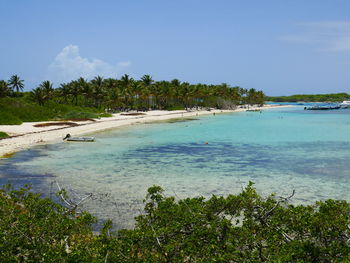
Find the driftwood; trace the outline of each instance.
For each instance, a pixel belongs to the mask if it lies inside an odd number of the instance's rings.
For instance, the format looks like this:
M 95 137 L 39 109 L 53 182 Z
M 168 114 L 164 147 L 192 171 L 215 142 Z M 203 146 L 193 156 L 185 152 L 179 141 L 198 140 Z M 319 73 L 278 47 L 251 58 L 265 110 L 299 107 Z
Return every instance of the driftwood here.
M 69 213 L 76 211 L 79 206 L 80 205 L 89 198 L 91 198 L 93 195 L 94 194 L 90 193 L 83 197 L 80 197 L 78 201 L 73 201 L 72 199 L 68 199 L 68 197 L 64 194 L 66 193 L 64 189 L 62 189 L 57 181 L 55 181 L 59 191 L 58 194 L 62 201 L 66 204 L 69 211 Z
M 122 113 L 119 115 L 126 116 L 134 116 L 147 115 L 144 113 L 139 112 L 136 112 L 132 113 Z

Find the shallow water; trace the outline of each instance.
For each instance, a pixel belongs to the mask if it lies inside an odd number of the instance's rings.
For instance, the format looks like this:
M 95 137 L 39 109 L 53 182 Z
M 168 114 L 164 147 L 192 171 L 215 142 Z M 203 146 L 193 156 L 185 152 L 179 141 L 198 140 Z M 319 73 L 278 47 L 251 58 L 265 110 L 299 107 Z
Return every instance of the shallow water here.
M 17 154 L 12 159 L 0 161 L 0 184 L 10 179 L 15 185 L 31 182 L 34 188 L 48 194 L 51 190 L 51 182 L 56 180 L 64 187 L 71 191 L 71 195 L 78 196 L 92 192 L 95 198 L 86 202 L 84 207 L 101 219 L 113 218 L 118 227 L 131 227 L 133 217 L 142 209 L 142 202 L 148 187 L 155 184 L 163 187 L 167 194 L 174 195 L 180 198 L 190 196 L 237 193 L 250 181 L 254 182 L 259 192 L 265 195 L 275 191 L 278 195 L 289 195 L 293 189 L 297 191 L 292 201 L 296 203 L 308 203 L 316 200 L 331 198 L 350 200 L 350 159 L 350 110 L 318 111 L 304 111 L 302 107 L 266 110 L 261 113 L 251 112 L 205 116 L 186 122 L 142 124 L 95 134 L 98 140 L 94 143 L 62 143 L 37 147 Z

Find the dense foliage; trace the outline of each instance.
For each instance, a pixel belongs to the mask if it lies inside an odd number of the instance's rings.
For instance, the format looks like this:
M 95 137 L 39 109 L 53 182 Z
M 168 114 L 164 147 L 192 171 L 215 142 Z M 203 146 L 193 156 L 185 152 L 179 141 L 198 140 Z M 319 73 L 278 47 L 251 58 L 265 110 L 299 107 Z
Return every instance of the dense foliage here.
M 102 117 L 104 112 L 98 109 L 94 108 L 83 107 L 71 105 L 61 104 L 57 103 L 53 101 L 48 102 L 44 105 L 40 105 L 32 101 L 30 97 L 29 93 L 24 93 L 19 97 L 12 97 L 0 98 L 0 125 L 4 124 L 11 125 L 17 125 L 23 122 L 36 121 L 45 121 L 53 119 L 60 119 L 83 118 L 95 118 Z
M 240 87 L 231 87 L 225 83 L 218 85 L 192 84 L 175 79 L 171 81 L 154 81 L 151 76 L 145 75 L 139 80 L 135 80 L 126 74 L 119 79 L 96 77 L 90 81 L 82 78 L 66 83 L 60 84 L 58 88 L 54 88 L 50 81 L 44 81 L 36 88 L 30 92 L 30 100 L 41 106 L 54 102 L 60 104 L 103 109 L 109 109 L 110 111 L 131 110 L 166 109 L 180 109 L 198 107 L 233 108 L 240 104 L 264 104 L 264 92 L 253 89 L 248 90 Z M 0 80 L 0 98 L 5 97 L 16 97 L 21 96 L 23 87 L 23 81 L 17 75 L 13 75 L 9 81 Z
M 117 234 L 111 232 L 111 221 L 107 222 L 99 234 L 93 234 L 91 227 L 95 219 L 87 213 L 78 214 L 75 208 L 66 208 L 25 189 L 16 191 L 6 188 L 0 192 L 0 262 L 7 262 L 350 262 L 350 240 L 350 204 L 345 201 L 328 200 L 305 206 L 288 204 L 289 198 L 271 196 L 264 198 L 258 195 L 251 183 L 239 195 L 213 196 L 208 200 L 202 197 L 177 200 L 173 197 L 166 197 L 159 185 L 149 188 L 145 203 L 144 214 L 137 217 L 135 228 L 130 230 L 119 230 Z
M 345 100 L 349 100 L 350 99 L 350 95 L 346 93 L 338 93 L 334 94 L 328 94 L 300 95 L 282 96 L 270 97 L 266 97 L 266 100 L 276 102 L 341 102 Z

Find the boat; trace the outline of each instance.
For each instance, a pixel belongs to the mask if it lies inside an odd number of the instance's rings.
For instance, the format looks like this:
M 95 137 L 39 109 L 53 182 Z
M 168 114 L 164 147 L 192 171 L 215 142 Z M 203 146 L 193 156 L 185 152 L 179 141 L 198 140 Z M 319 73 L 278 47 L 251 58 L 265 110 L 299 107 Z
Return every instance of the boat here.
M 316 105 L 318 106 L 304 107 L 304 110 L 334 110 L 339 109 L 342 107 L 339 105 Z
M 68 133 L 64 139 L 63 137 L 63 140 L 75 142 L 94 142 L 95 140 L 95 138 L 93 137 L 73 137 L 69 134 Z
M 342 108 L 350 108 L 350 100 L 346 100 L 348 101 L 344 101 L 338 105 Z

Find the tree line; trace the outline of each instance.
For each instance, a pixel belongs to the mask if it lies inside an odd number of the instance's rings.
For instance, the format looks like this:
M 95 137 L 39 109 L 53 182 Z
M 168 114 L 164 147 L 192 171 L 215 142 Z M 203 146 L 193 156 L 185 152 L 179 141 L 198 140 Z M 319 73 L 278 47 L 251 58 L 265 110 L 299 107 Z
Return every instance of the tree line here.
M 254 89 L 247 89 L 237 86 L 233 87 L 225 83 L 217 85 L 197 84 L 192 84 L 175 79 L 168 81 L 156 81 L 149 75 L 144 75 L 141 79 L 137 80 L 126 74 L 119 79 L 109 78 L 105 78 L 98 76 L 91 80 L 87 80 L 81 77 L 75 80 L 65 83 L 60 84 L 57 88 L 53 88 L 53 83 L 49 81 L 44 81 L 37 87 L 30 92 L 30 99 L 40 105 L 44 105 L 50 101 L 52 101 L 62 104 L 66 104 L 78 106 L 109 109 L 110 111 L 131 110 L 139 110 L 162 109 L 160 110 L 206 107 L 226 109 L 232 109 L 241 104 L 264 104 L 265 95 L 262 91 L 258 91 Z M 21 96 L 24 88 L 24 81 L 17 75 L 13 75 L 8 81 L 0 80 L 0 97 L 11 97 Z
M 346 93 L 335 93 L 333 94 L 299 94 L 287 96 L 282 96 L 266 97 L 266 100 L 276 102 L 340 102 L 344 100 L 348 100 L 350 99 L 350 95 Z

